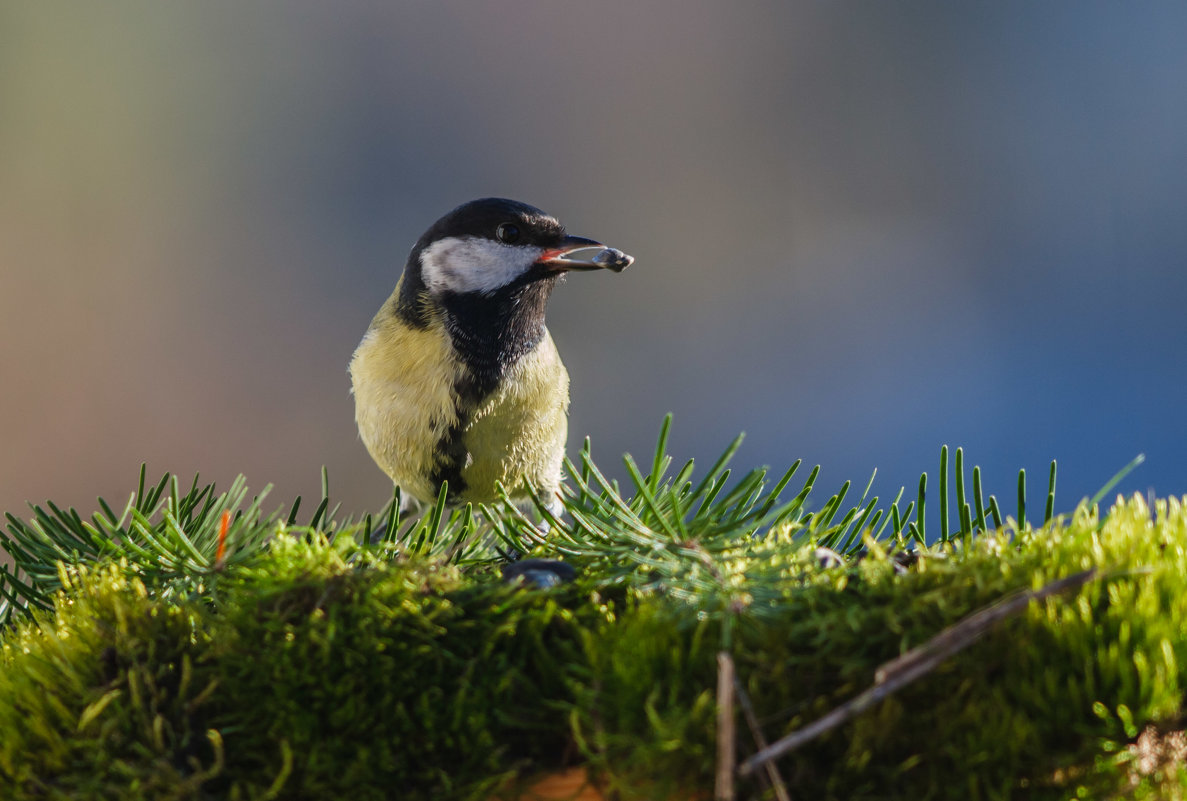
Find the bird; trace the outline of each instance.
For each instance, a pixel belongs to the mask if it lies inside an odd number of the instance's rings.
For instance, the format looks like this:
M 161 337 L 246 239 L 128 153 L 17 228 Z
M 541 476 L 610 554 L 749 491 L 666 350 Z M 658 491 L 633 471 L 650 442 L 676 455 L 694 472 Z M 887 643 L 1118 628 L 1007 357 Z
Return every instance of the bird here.
M 434 504 L 445 484 L 448 505 L 497 502 L 501 485 L 514 502 L 526 503 L 534 489 L 552 510 L 559 510 L 569 402 L 569 377 L 544 320 L 551 293 L 570 271 L 625 270 L 635 259 L 596 240 L 570 235 L 556 217 L 519 201 L 490 197 L 464 203 L 434 222 L 414 244 L 392 294 L 375 315 L 348 365 L 359 434 L 369 454 L 400 490 L 403 507 Z

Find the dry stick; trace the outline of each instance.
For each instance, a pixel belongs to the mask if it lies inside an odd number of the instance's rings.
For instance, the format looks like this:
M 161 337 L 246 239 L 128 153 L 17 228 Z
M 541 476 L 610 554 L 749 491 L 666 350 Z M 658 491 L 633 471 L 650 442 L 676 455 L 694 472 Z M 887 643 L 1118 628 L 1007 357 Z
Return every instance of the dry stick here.
M 739 679 L 735 675 L 734 686 L 735 692 L 738 701 L 756 744 L 759 750 L 767 748 L 767 744 L 748 694 Z M 774 761 L 770 761 L 765 765 L 768 779 L 771 783 L 778 801 L 791 801 L 791 796 Z
M 1037 590 L 1016 593 L 970 615 L 937 635 L 927 642 L 884 664 L 875 673 L 875 685 L 811 724 L 785 737 L 746 760 L 739 768 L 740 775 L 747 775 L 768 762 L 802 746 L 824 733 L 838 726 L 931 671 L 943 661 L 971 644 L 1000 622 L 1024 610 L 1030 603 L 1083 585 L 1099 575 L 1094 568 L 1059 579 Z
M 734 785 L 736 754 L 736 739 L 733 704 L 734 676 L 734 665 L 731 655 L 724 650 L 717 653 L 718 671 L 717 696 L 718 705 L 717 714 L 717 768 L 715 792 L 715 801 L 731 801 L 735 798 Z

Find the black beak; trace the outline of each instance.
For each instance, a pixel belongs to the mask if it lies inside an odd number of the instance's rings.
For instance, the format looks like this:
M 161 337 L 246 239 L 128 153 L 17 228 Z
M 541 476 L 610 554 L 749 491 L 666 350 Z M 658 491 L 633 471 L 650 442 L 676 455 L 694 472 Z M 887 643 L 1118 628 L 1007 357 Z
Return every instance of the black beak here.
M 575 270 L 585 270 L 608 269 L 619 273 L 635 261 L 632 257 L 616 249 L 608 247 L 597 241 L 577 236 L 566 236 L 557 247 L 546 249 L 541 255 L 536 263 L 556 272 Z M 596 249 L 598 253 L 590 254 L 588 258 L 569 258 L 575 252 Z

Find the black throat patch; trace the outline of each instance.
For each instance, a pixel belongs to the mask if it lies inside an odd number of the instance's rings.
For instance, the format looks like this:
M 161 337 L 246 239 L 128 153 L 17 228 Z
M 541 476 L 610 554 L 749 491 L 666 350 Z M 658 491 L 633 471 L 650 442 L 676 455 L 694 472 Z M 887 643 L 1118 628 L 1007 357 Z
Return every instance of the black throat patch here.
M 461 474 L 471 458 L 463 434 L 481 403 L 497 388 L 511 366 L 538 346 L 545 334 L 545 308 L 558 279 L 551 276 L 513 283 L 490 294 L 472 293 L 445 293 L 439 300 L 444 324 L 455 351 L 464 367 L 453 386 L 457 422 L 442 434 L 435 447 L 434 469 L 429 479 L 438 489 L 443 481 L 448 481 L 448 499 L 454 500 L 468 488 Z

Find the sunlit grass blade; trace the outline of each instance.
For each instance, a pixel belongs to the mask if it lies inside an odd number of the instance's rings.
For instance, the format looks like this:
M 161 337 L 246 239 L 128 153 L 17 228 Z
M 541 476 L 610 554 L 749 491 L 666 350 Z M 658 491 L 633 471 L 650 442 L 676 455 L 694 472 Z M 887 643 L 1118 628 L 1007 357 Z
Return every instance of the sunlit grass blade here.
M 1052 460 L 1050 465 L 1048 490 L 1047 495 L 1044 513 L 1044 526 L 1051 522 L 1054 516 L 1054 509 L 1057 465 L 1055 460 Z
M 1018 499 L 1017 512 L 1017 520 L 1019 532 L 1027 530 L 1026 514 L 1026 472 L 1024 468 L 1018 473 L 1017 494 Z
M 966 497 L 963 452 L 963 448 L 957 447 L 955 453 L 955 481 L 957 510 L 960 517 L 960 536 L 965 537 L 971 535 L 972 531 L 971 517 Z
M 1000 531 L 1003 527 L 1003 518 L 997 501 L 995 496 L 990 495 L 989 500 L 989 508 L 990 514 L 993 520 L 993 528 Z
M 939 512 L 940 542 L 945 543 L 949 541 L 949 522 L 948 515 L 949 509 L 948 486 L 948 448 L 945 444 L 941 449 L 938 493 L 939 501 Z
M 871 523 L 871 528 L 875 529 L 874 539 L 883 539 L 888 526 L 890 530 L 890 536 L 897 537 L 901 535 L 901 522 L 898 505 L 906 488 L 900 487 L 899 491 L 889 506 L 889 513 L 884 516 L 881 527 L 877 527 L 877 523 Z M 883 511 L 879 509 L 879 514 Z
M 1119 471 L 1096 493 L 1092 497 L 1088 502 L 1088 506 L 1097 506 L 1120 482 L 1145 461 L 1145 454 L 1140 454 Z
M 672 422 L 672 414 L 668 413 L 663 420 L 657 442 L 651 472 L 648 478 L 647 486 L 653 497 L 658 492 L 662 476 L 671 461 L 667 454 L 667 444 Z
M 926 542 L 926 498 L 927 472 L 921 474 L 918 486 L 918 490 L 916 506 L 916 527 L 915 536 L 921 542 Z
M 744 438 L 744 434 L 739 434 L 730 444 L 716 461 L 693 491 L 692 496 L 700 496 L 708 486 L 715 482 L 740 447 Z
M 976 514 L 975 524 L 979 530 L 984 531 L 988 529 L 985 513 L 985 508 L 982 491 L 981 478 L 981 472 L 979 467 L 974 467 L 973 472 L 973 492 Z

